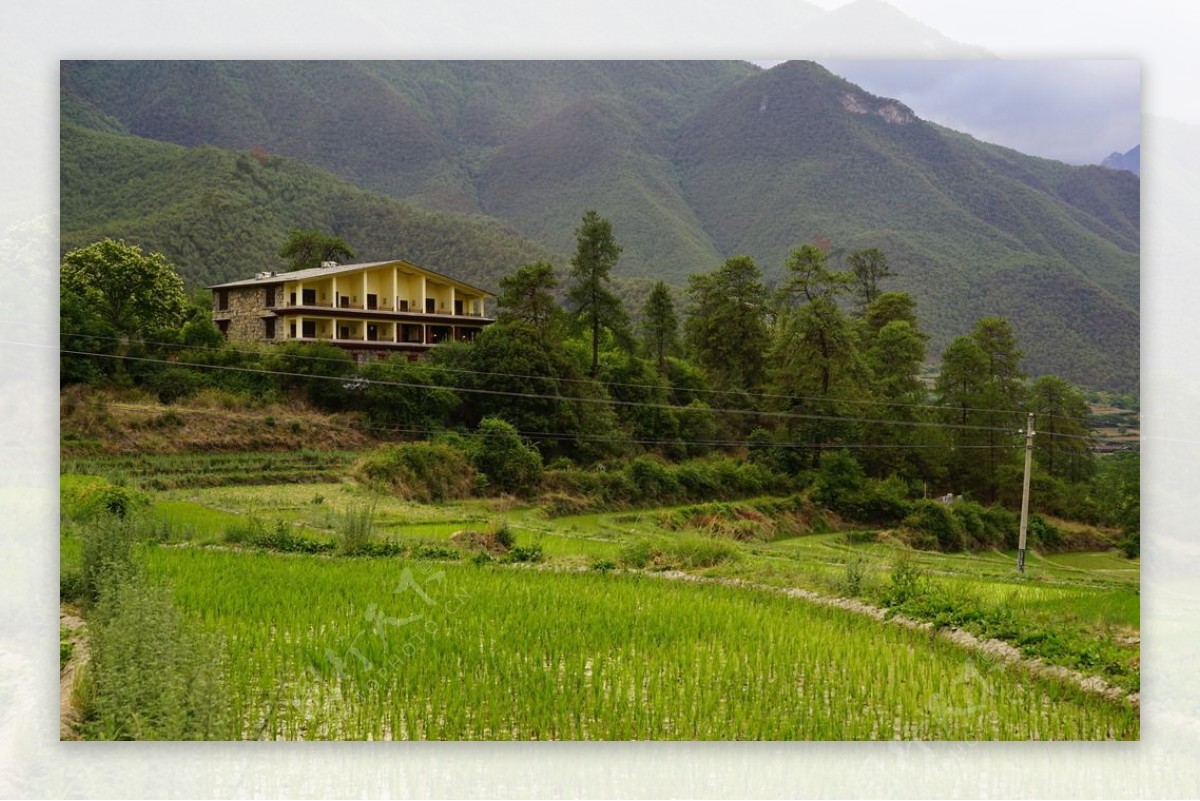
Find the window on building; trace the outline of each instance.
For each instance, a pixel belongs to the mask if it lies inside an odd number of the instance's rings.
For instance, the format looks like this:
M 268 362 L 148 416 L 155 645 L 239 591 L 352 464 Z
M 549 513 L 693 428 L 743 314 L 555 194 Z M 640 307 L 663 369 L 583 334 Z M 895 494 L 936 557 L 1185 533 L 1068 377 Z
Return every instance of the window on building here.
M 229 307 L 229 297 L 228 290 L 218 290 L 217 297 L 217 309 L 220 311 L 226 311 Z
M 268 309 L 275 305 L 275 287 L 271 286 L 265 288 L 265 305 Z
M 221 332 L 223 336 L 228 336 L 229 320 L 219 320 L 215 322 L 217 327 L 220 332 Z
M 264 321 L 264 337 L 267 339 L 274 339 L 276 335 L 275 327 L 276 325 L 276 318 L 266 318 Z

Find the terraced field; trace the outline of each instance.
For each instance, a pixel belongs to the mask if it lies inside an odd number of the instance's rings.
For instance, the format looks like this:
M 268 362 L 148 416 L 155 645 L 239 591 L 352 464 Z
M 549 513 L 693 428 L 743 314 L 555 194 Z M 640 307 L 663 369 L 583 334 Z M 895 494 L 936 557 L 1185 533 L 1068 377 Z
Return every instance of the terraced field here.
M 93 463 L 87 468 L 148 487 L 155 541 L 139 548 L 147 578 L 166 587 L 186 627 L 219 645 L 229 714 L 222 737 L 259 739 L 1138 739 L 1138 565 L 1114 553 L 1032 555 L 1025 576 L 1015 573 L 1013 553 L 943 554 L 910 551 L 878 532 L 783 533 L 785 526 L 731 527 L 739 536 L 720 535 L 722 515 L 753 519 L 738 503 L 561 517 L 509 501 L 475 500 L 429 506 L 371 494 L 354 484 L 319 480 L 332 461 L 308 462 L 305 483 L 209 482 L 196 476 L 219 474 L 220 458 L 154 490 L 147 462 Z M 65 525 L 62 552 L 64 576 L 79 567 L 84 526 Z M 345 556 L 347 520 L 367 520 L 370 547 Z M 251 521 L 259 529 L 287 534 L 258 542 L 241 534 Z

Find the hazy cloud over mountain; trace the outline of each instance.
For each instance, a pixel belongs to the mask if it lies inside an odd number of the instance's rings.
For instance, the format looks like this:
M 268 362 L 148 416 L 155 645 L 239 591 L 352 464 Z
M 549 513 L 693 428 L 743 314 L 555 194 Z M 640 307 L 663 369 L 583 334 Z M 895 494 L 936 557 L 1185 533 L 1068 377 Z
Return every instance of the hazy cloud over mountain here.
M 1098 61 L 1071 60 L 1041 61 L 981 60 L 973 61 L 829 61 L 820 62 L 827 68 L 875 94 L 900 99 L 923 118 L 969 134 L 982 140 L 1006 146 L 1028 153 L 1076 164 L 1098 163 L 1114 151 L 1124 152 L 1140 142 L 1140 64 L 1130 60 Z

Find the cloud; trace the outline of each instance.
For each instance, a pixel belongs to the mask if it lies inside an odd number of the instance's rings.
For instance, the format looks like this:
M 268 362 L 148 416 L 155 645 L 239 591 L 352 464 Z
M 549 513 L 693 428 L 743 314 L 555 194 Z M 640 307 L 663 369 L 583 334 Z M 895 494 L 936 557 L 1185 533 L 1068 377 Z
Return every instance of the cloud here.
M 922 118 L 967 133 L 979 139 L 1031 154 L 1078 164 L 1097 163 L 1114 151 L 1125 151 L 1140 143 L 1140 70 L 1137 61 L 1123 60 L 1099 61 L 1071 60 L 1037 61 L 982 60 L 970 61 L 830 61 L 821 61 L 825 67 L 877 95 L 895 98 L 910 106 Z

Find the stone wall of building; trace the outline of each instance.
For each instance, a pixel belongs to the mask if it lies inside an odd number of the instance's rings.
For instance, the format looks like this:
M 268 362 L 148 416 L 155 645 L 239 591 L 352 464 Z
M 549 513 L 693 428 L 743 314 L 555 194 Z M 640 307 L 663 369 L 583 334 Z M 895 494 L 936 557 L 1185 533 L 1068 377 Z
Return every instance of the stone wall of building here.
M 213 302 L 213 321 L 220 327 L 222 321 L 227 321 L 226 336 L 229 341 L 244 341 L 255 342 L 266 341 L 264 319 L 275 316 L 266 308 L 266 286 L 249 286 L 214 291 Z M 228 307 L 223 310 L 219 309 L 221 292 L 227 293 Z M 283 335 L 277 329 L 276 337 Z M 276 285 L 276 293 L 282 289 Z

